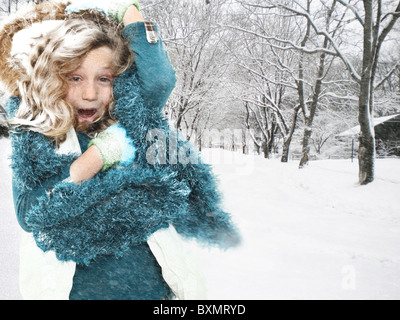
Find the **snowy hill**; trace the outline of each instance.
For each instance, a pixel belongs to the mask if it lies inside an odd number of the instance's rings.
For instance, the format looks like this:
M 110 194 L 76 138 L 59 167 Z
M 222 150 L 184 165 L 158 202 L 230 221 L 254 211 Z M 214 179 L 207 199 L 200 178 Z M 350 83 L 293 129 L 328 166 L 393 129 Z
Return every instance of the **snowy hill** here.
M 225 252 L 200 248 L 195 243 L 191 244 L 201 257 L 208 283 L 210 299 L 400 299 L 400 159 L 377 160 L 376 181 L 369 186 L 358 186 L 357 181 L 358 164 L 347 160 L 314 161 L 304 170 L 297 169 L 297 161 L 283 164 L 278 161 L 217 150 L 205 150 L 204 157 L 214 165 L 215 172 L 219 177 L 226 210 L 232 213 L 235 221 L 242 232 L 243 243 L 239 248 Z M 2 183 L 0 187 L 0 257 L 0 299 L 20 298 L 17 286 L 18 268 L 18 229 L 12 209 L 12 202 L 10 190 L 10 171 L 8 165 L 9 141 L 2 139 L 0 143 L 0 176 Z

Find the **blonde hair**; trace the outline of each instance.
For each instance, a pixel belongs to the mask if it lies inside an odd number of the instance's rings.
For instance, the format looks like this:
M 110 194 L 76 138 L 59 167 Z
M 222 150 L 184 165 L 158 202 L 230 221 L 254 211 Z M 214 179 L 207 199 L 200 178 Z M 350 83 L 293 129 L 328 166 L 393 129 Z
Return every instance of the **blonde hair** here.
M 72 16 L 37 42 L 30 56 L 29 70 L 19 83 L 19 90 L 21 97 L 21 104 L 10 124 L 17 126 L 21 126 L 26 129 L 41 133 L 59 143 L 65 140 L 67 132 L 76 124 L 76 110 L 64 99 L 67 87 L 67 75 L 79 67 L 84 57 L 92 50 L 104 46 L 111 48 L 113 52 L 114 77 L 127 70 L 133 61 L 133 56 L 130 50 L 129 45 L 122 35 L 122 28 L 102 14 L 98 13 L 94 15 L 92 9 Z M 92 130 L 102 130 L 113 122 L 111 114 L 113 103 L 111 103 L 107 112 Z

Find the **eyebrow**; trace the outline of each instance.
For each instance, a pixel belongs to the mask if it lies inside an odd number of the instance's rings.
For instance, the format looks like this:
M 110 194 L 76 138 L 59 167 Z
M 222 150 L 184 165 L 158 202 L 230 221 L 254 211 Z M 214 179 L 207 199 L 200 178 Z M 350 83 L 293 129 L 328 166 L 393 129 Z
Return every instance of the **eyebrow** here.
M 113 75 L 114 73 L 114 67 L 112 66 L 108 66 L 106 67 L 97 69 L 96 72 L 96 74 L 101 74 L 101 73 L 110 71 Z M 82 66 L 79 66 L 78 68 L 68 73 L 69 74 L 78 73 L 83 71 L 82 68 Z
M 101 73 L 110 71 L 112 73 L 114 72 L 114 68 L 110 67 L 106 68 L 103 68 L 98 70 L 98 73 Z

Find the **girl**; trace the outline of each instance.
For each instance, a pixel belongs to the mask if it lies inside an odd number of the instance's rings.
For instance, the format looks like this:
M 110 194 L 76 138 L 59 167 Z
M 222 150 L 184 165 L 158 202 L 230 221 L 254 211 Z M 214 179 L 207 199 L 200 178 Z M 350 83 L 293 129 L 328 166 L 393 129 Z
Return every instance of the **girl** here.
M 150 240 L 164 239 L 156 234 L 172 225 L 182 235 L 225 247 L 238 244 L 238 236 L 229 216 L 220 209 L 220 200 L 210 168 L 204 164 L 172 165 L 150 164 L 146 161 L 146 151 L 149 146 L 147 131 L 155 128 L 164 131 L 169 142 L 168 125 L 160 113 L 175 84 L 175 74 L 152 24 L 143 21 L 136 2 L 117 1 L 117 9 L 101 9 L 122 20 L 125 27 L 122 32 L 118 25 L 97 10 L 77 10 L 62 4 L 43 4 L 35 7 L 34 11 L 6 26 L 0 36 L 2 58 L 0 63 L 1 79 L 13 96 L 8 103 L 9 114 L 14 117 L 11 122 L 14 126 L 12 163 L 14 200 L 18 221 L 23 229 L 32 234 L 38 247 L 45 252 L 53 252 L 59 261 L 76 262 L 69 299 L 167 299 L 178 293 L 166 280 L 166 274 L 153 254 L 163 246 L 150 245 Z M 49 19 L 49 16 L 57 22 L 48 33 L 32 40 L 29 55 L 10 46 L 26 28 L 26 24 Z M 160 256 L 171 256 L 171 250 L 161 250 Z

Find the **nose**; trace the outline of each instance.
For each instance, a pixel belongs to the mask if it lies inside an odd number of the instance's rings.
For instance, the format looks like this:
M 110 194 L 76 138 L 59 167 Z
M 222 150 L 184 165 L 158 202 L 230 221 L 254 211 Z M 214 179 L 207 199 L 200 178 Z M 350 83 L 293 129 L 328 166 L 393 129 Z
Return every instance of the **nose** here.
M 96 100 L 97 98 L 97 89 L 94 82 L 87 82 L 84 86 L 83 88 L 82 97 L 83 100 L 92 101 Z

